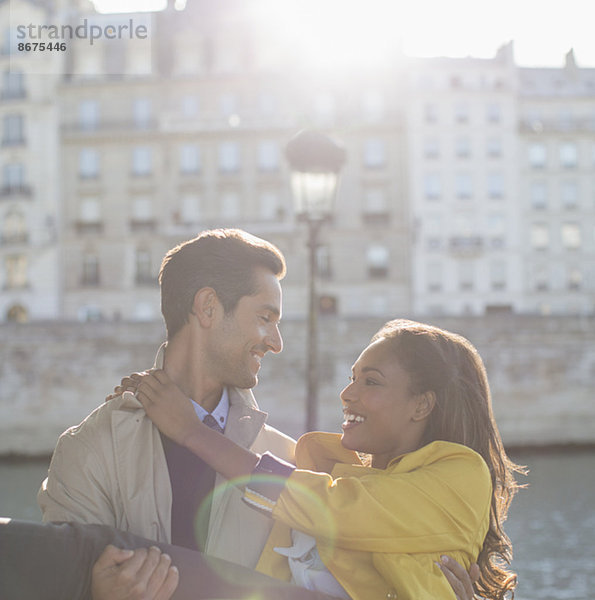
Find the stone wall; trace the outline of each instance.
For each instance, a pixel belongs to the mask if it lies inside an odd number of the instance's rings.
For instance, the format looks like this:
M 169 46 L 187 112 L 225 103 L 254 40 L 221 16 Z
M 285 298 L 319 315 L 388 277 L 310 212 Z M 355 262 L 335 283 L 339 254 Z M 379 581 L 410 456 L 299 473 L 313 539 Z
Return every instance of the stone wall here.
M 103 400 L 124 374 L 150 367 L 165 330 L 161 323 L 52 323 L 0 325 L 0 454 L 50 454 L 59 434 L 67 427 L 78 422 Z M 432 323 L 463 334 L 475 344 L 485 360 L 493 392 L 495 413 L 505 442 L 510 446 L 595 443 L 595 318 L 494 316 L 478 318 L 433 318 Z M 302 432 L 304 420 L 306 327 L 302 321 L 284 321 L 282 328 L 286 347 L 281 355 L 267 357 L 263 363 L 257 395 L 261 407 L 270 413 L 269 422 L 295 436 Z M 320 429 L 337 430 L 341 417 L 338 394 L 347 381 L 352 363 L 382 321 L 321 318 L 320 323 L 320 372 L 319 413 Z

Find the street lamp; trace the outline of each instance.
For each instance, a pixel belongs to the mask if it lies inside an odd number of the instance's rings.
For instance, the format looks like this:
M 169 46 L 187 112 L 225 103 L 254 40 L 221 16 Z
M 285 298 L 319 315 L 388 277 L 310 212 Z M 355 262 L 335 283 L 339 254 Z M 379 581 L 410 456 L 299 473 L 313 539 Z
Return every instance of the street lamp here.
M 293 194 L 295 212 L 297 219 L 306 223 L 308 227 L 309 271 L 309 295 L 307 345 L 307 386 L 306 409 L 306 432 L 317 429 L 318 389 L 318 355 L 317 332 L 318 302 L 316 289 L 318 237 L 322 224 L 330 219 L 338 185 L 339 174 L 346 157 L 345 149 L 327 135 L 312 130 L 303 130 L 296 134 L 286 145 L 286 155 L 291 171 L 291 186 Z

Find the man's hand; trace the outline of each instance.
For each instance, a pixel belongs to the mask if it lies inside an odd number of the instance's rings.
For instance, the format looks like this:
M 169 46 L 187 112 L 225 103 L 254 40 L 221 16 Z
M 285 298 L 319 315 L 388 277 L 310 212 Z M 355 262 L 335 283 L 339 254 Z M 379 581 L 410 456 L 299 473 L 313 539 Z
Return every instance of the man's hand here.
M 438 565 L 444 574 L 456 595 L 456 600 L 473 600 L 474 596 L 473 584 L 479 579 L 480 571 L 478 565 L 475 563 L 470 566 L 469 572 L 465 571 L 464 567 L 460 565 L 457 561 L 447 556 L 442 556 L 441 561 Z
M 171 558 L 166 554 L 162 554 L 158 547 L 144 548 L 133 550 L 125 550 L 119 549 L 112 545 L 108 545 L 95 563 L 92 570 L 91 593 L 93 600 L 169 600 L 177 587 L 179 580 L 179 574 L 177 568 L 171 565 Z
M 125 391 L 129 391 L 134 394 L 136 392 L 138 385 L 142 379 L 142 377 L 147 373 L 146 371 L 141 373 L 136 372 L 127 377 L 124 377 L 121 381 L 120 385 L 115 387 L 113 392 L 105 397 L 105 403 L 113 399 L 122 395 Z

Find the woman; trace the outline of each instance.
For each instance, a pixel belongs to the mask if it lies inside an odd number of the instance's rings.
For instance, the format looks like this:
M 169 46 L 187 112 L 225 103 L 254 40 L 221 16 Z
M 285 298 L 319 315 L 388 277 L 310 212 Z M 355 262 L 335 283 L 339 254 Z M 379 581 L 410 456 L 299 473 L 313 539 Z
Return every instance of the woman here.
M 190 449 L 228 479 L 245 487 L 245 501 L 271 513 L 276 523 L 257 569 L 275 577 L 293 580 L 309 588 L 357 600 L 373 598 L 423 599 L 452 598 L 454 594 L 436 563 L 447 553 L 466 567 L 477 560 L 481 571 L 477 589 L 484 598 L 500 599 L 516 586 L 516 577 L 502 566 L 512 555 L 511 543 L 501 528 L 517 486 L 512 473 L 521 471 L 506 455 L 493 416 L 485 368 L 475 348 L 464 337 L 424 324 L 397 319 L 384 325 L 356 361 L 350 384 L 340 393 L 345 416 L 342 434 L 310 433 L 300 439 L 296 452 L 297 470 L 267 454 L 260 456 L 236 445 L 200 422 L 190 403 L 162 370 L 145 375 L 135 393 L 150 417 L 164 434 Z

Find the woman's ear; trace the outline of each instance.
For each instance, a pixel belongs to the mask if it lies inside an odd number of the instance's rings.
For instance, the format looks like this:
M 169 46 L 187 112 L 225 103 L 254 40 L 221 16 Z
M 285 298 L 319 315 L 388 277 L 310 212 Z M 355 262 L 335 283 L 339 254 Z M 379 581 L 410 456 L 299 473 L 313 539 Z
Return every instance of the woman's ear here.
M 427 419 L 430 415 L 436 403 L 436 396 L 434 391 L 428 391 L 418 395 L 416 399 L 416 409 L 414 413 L 413 420 L 416 421 L 421 421 Z
M 192 314 L 196 316 L 202 326 L 207 328 L 211 326 L 219 304 L 219 301 L 215 290 L 209 287 L 205 287 L 200 289 L 195 295 L 192 307 Z

